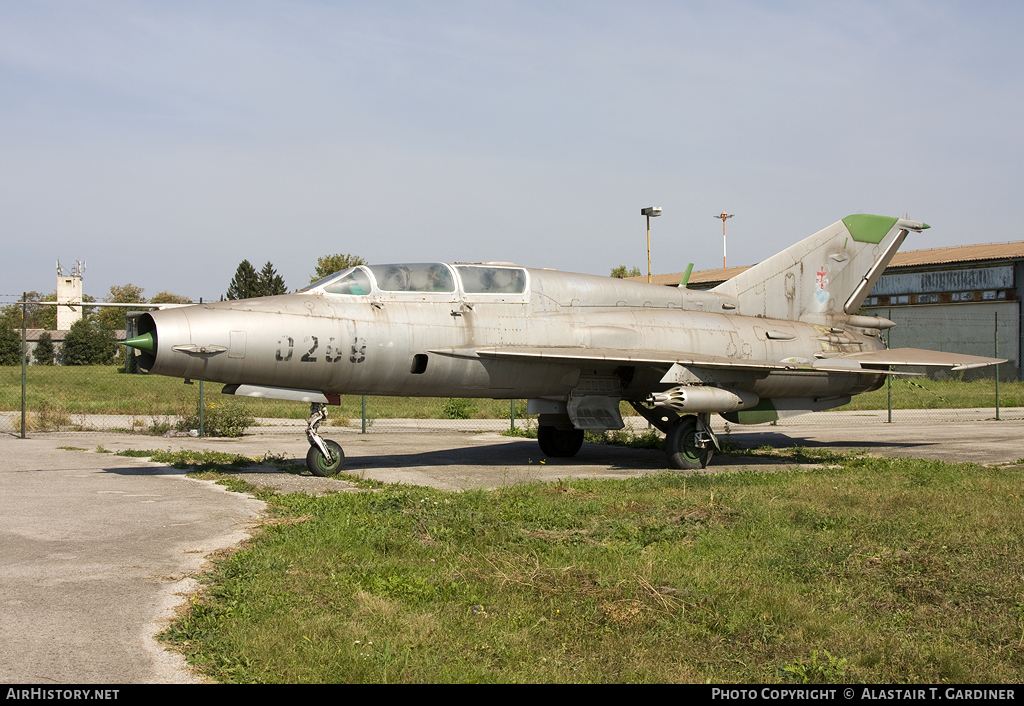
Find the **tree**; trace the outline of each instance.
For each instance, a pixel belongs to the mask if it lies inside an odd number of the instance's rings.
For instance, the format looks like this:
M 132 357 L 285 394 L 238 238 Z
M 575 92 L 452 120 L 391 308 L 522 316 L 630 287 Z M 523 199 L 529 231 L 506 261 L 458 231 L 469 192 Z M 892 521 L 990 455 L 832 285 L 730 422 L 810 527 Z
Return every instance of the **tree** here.
M 48 331 L 44 331 L 39 337 L 33 353 L 36 363 L 42 365 L 54 365 L 55 352 L 51 336 Z
M 636 267 L 627 270 L 626 266 L 622 265 L 611 269 L 610 277 L 623 279 L 629 277 L 637 277 L 642 275 L 640 268 Z
M 192 303 L 188 297 L 171 293 L 165 290 L 152 297 L 149 303 L 158 304 L 165 304 L 169 303 L 182 304 Z
M 258 296 L 259 277 L 255 270 L 248 260 L 243 260 L 239 265 L 234 276 L 229 285 L 226 295 L 227 299 L 232 300 L 244 299 Z
M 110 294 L 103 300 L 110 303 L 145 303 L 145 299 L 142 295 L 144 288 L 129 284 L 110 287 Z M 117 329 L 124 328 L 126 309 L 121 307 L 103 307 L 97 315 L 100 325 L 110 329 Z
M 56 301 L 56 292 L 47 295 L 43 295 L 35 291 L 26 292 L 26 301 L 30 302 L 26 307 L 26 328 L 33 329 L 56 330 L 56 307 L 51 305 L 38 305 L 31 302 L 47 301 Z M 20 329 L 22 324 L 22 303 L 13 303 L 0 309 L 0 316 L 9 317 L 14 328 Z
M 311 284 L 332 274 L 359 265 L 364 265 L 368 263 L 359 256 L 339 253 L 318 258 L 316 269 L 310 279 Z
M 87 318 L 83 318 L 73 324 L 65 337 L 62 349 L 62 358 L 65 365 L 90 365 L 107 364 L 112 362 L 117 343 L 112 329 L 101 326 Z
M 258 275 L 258 287 L 260 292 L 259 296 L 269 296 L 287 294 L 287 288 L 284 280 L 275 270 L 271 262 L 269 260 Z
M 20 365 L 21 338 L 20 333 L 20 310 L 19 312 L 17 325 L 11 312 L 6 310 L 0 318 L 0 365 Z
M 46 330 L 56 330 L 57 326 L 57 307 L 52 305 L 29 305 L 27 308 L 27 322 L 31 327 Z M 36 301 L 56 301 L 57 297 L 56 291 L 45 295 L 37 295 Z M 30 297 L 34 293 L 29 293 Z

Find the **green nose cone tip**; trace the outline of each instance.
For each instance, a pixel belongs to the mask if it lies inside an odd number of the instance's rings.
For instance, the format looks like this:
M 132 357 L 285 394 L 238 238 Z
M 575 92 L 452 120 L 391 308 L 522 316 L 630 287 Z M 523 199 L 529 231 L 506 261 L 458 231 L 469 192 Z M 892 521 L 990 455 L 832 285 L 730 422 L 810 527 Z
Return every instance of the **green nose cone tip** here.
M 124 345 L 134 348 L 154 356 L 156 350 L 156 341 L 153 333 L 149 332 L 125 341 Z

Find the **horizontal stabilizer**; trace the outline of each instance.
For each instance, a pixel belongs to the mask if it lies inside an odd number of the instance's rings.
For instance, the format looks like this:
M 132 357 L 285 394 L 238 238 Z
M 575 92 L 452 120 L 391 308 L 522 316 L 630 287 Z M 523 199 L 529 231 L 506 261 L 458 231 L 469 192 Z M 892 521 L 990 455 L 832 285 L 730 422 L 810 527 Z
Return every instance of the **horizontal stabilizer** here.
M 911 348 L 899 348 L 868 352 L 840 356 L 833 360 L 855 361 L 860 364 L 877 365 L 926 366 L 949 367 L 953 370 L 962 370 L 987 366 L 1007 362 L 1007 360 L 962 354 Z

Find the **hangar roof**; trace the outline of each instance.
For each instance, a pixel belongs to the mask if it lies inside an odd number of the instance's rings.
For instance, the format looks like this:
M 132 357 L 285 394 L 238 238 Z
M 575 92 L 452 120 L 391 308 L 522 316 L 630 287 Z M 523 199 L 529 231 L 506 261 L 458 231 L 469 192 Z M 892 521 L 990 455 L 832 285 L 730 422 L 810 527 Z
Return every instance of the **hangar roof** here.
M 904 251 L 897 253 L 887 269 L 958 263 L 974 263 L 995 260 L 1024 259 L 1024 240 L 1015 242 L 966 245 L 949 247 Z M 692 272 L 689 284 L 715 284 L 728 280 L 749 268 L 749 265 Z M 677 286 L 684 273 L 652 275 L 652 283 L 670 286 Z M 646 275 L 628 278 L 637 281 L 646 281 Z

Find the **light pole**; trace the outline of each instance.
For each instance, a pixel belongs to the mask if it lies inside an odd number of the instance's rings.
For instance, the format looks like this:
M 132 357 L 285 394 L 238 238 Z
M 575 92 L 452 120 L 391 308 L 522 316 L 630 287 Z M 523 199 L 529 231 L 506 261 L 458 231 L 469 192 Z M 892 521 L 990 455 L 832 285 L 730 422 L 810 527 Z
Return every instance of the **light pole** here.
M 648 265 L 648 283 L 652 282 L 651 271 L 650 236 L 650 218 L 660 216 L 662 211 L 662 207 L 649 207 L 641 209 L 641 215 L 646 216 L 647 220 L 647 243 Z
M 723 226 L 723 269 L 727 268 L 726 259 L 727 252 L 726 235 L 726 220 L 733 217 L 734 214 L 729 214 L 724 211 L 720 214 L 713 217 L 722 220 Z
M 722 219 L 722 269 L 726 269 L 725 258 L 726 253 L 725 238 L 725 219 L 733 217 L 733 214 L 723 211 L 714 217 Z

